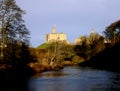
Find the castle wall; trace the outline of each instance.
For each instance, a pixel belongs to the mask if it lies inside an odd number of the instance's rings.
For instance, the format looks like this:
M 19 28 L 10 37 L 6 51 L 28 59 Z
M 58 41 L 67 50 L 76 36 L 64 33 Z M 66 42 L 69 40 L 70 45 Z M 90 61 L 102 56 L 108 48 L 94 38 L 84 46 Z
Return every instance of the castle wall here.
M 58 34 L 48 34 L 48 42 L 53 42 L 57 40 L 58 40 Z
M 56 27 L 53 27 L 52 29 L 52 33 L 46 35 L 46 41 L 47 43 L 51 42 L 60 41 L 67 41 L 67 35 L 63 33 L 57 33 L 56 31 Z
M 67 40 L 66 35 L 67 34 L 59 34 L 59 40 Z

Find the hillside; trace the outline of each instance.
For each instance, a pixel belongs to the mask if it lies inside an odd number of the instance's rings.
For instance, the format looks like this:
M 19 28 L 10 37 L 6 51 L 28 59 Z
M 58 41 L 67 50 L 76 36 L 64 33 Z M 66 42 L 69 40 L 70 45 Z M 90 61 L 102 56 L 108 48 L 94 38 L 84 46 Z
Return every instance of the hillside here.
M 36 48 L 39 49 L 45 49 L 49 47 L 49 44 L 44 43 L 40 45 Z

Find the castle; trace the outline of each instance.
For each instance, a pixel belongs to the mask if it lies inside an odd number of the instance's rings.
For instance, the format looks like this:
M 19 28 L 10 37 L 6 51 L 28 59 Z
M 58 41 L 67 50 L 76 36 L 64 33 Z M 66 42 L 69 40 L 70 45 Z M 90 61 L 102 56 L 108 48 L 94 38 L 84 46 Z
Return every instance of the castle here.
M 45 39 L 45 43 L 59 42 L 70 44 L 70 43 L 67 39 L 67 35 L 65 33 L 61 32 L 62 33 L 57 33 L 55 24 L 52 28 L 52 33 L 46 34 L 45 37 L 46 41 Z M 75 38 L 73 45 L 74 44 L 81 44 L 84 39 L 84 36 L 80 36 L 82 37 Z M 90 38 L 88 39 L 87 37 L 87 43 L 90 44 L 90 39 L 94 39 L 95 38 L 95 34 L 94 29 L 92 29 L 90 34 Z
M 52 28 L 52 33 L 48 34 L 46 34 L 46 43 L 57 42 L 58 41 L 62 42 L 69 43 L 67 39 L 67 35 L 62 32 L 61 33 L 57 33 L 55 24 Z
M 84 38 L 83 37 L 82 35 L 81 37 L 75 38 L 74 43 L 75 44 L 81 44 Z M 93 27 L 90 34 L 91 38 L 93 38 L 94 40 L 95 34 Z M 88 41 L 87 39 L 87 43 L 90 43 L 89 39 Z

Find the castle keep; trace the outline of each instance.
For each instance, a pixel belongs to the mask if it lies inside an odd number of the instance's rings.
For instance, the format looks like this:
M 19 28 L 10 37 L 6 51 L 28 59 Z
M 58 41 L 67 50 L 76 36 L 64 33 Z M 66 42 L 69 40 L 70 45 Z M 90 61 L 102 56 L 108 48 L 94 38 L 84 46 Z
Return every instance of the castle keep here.
M 67 35 L 61 32 L 62 33 L 57 33 L 55 24 L 52 28 L 52 33 L 48 34 L 46 34 L 46 43 L 49 43 L 59 41 L 68 43 L 67 39 Z

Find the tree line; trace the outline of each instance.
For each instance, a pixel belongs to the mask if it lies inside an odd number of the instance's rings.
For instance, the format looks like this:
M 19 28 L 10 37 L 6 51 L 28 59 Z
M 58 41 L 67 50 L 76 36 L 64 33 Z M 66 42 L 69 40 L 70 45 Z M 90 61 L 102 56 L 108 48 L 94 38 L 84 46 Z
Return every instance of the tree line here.
M 21 71 L 22 72 L 24 68 L 24 71 L 26 71 L 27 67 L 27 63 L 28 63 L 33 60 L 32 56 L 29 51 L 29 38 L 30 32 L 26 27 L 24 19 L 23 21 L 23 16 L 25 13 L 25 11 L 23 10 L 17 5 L 15 0 L 0 0 L 0 73 L 2 74 L 8 72 L 8 70 L 14 70 L 13 72 L 14 74 L 14 71 L 18 72 Z M 15 70 L 16 68 L 17 70 Z M 19 71 L 17 71 L 18 69 Z
M 30 53 L 29 44 L 29 40 L 30 32 L 26 27 L 25 22 L 23 18 L 23 16 L 25 13 L 25 11 L 23 10 L 17 5 L 15 0 L 0 0 L 0 89 L 1 89 L 5 91 L 10 91 L 8 90 L 17 91 L 26 91 L 26 79 L 31 75 L 33 71 L 26 65 L 31 61 L 33 61 L 33 57 L 32 56 Z

